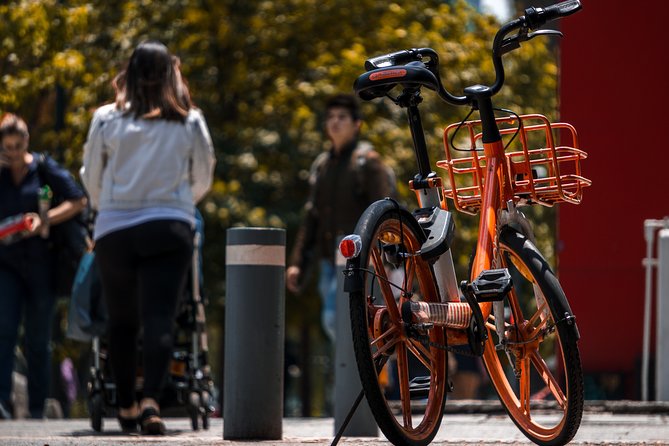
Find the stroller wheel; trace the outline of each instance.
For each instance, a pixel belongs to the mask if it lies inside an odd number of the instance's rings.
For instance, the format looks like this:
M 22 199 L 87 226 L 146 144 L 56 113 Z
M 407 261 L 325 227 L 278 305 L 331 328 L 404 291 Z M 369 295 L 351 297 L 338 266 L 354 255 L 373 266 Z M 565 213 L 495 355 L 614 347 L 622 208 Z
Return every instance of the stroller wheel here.
M 203 430 L 208 430 L 209 428 L 209 416 L 206 412 L 202 414 L 202 426 Z
M 90 406 L 91 426 L 94 431 L 98 432 L 102 432 L 103 422 L 103 418 L 104 404 L 103 397 L 101 393 L 95 393 L 90 400 Z
M 187 409 L 190 416 L 192 428 L 196 432 L 199 428 L 200 403 L 200 396 L 195 392 L 191 392 L 189 396 L 188 407 Z M 203 422 L 203 428 L 205 428 Z
M 203 391 L 201 397 L 201 406 L 202 430 L 209 430 L 209 415 L 212 411 L 211 394 L 207 391 Z

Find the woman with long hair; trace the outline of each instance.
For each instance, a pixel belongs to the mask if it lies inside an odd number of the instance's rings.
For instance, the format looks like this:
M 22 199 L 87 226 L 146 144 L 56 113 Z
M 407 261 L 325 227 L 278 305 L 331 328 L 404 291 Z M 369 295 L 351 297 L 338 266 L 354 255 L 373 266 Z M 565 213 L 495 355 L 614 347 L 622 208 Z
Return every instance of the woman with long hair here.
M 163 435 L 166 428 L 160 416 L 160 396 L 167 378 L 173 340 L 173 326 L 177 304 L 184 289 L 193 248 L 194 205 L 202 199 L 211 186 L 215 159 L 210 135 L 203 114 L 192 104 L 187 86 L 180 73 L 179 62 L 161 42 L 149 41 L 137 45 L 124 70 L 114 78 L 115 102 L 95 110 L 85 147 L 81 176 L 94 208 L 98 210 L 94 231 L 96 257 L 100 270 L 104 296 L 109 314 L 108 334 L 110 366 L 117 389 L 118 419 L 123 432 L 133 432 L 140 428 L 144 434 Z M 136 400 L 137 349 L 141 332 L 143 387 L 140 401 Z

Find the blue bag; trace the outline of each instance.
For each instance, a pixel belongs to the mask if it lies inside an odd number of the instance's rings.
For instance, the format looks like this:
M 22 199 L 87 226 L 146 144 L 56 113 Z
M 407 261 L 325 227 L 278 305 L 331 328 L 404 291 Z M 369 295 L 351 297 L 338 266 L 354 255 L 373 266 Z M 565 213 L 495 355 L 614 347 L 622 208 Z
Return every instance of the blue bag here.
M 88 342 L 95 336 L 100 336 L 104 334 L 108 318 L 105 305 L 102 296 L 102 289 L 99 271 L 95 258 L 94 252 L 85 252 L 81 258 L 73 282 L 68 317 L 68 326 L 66 336 L 77 341 Z

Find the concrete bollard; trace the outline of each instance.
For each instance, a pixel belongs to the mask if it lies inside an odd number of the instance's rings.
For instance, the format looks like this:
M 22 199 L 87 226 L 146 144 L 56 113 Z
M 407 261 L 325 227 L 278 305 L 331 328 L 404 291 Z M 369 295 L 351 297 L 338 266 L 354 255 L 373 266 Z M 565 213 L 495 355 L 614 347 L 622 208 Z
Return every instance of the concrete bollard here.
M 223 438 L 247 440 L 277 440 L 282 439 L 284 360 L 285 308 L 285 249 L 286 237 L 284 229 L 258 228 L 232 228 L 227 231 L 226 256 L 226 288 L 224 388 Z
M 339 431 L 354 402 L 362 389 L 355 358 L 353 348 L 349 306 L 349 295 L 343 291 L 345 260 L 339 253 L 338 244 L 336 249 L 337 291 L 336 322 L 335 367 L 334 430 L 335 434 Z M 378 429 L 366 399 L 364 397 L 343 433 L 344 436 L 359 437 L 378 437 Z

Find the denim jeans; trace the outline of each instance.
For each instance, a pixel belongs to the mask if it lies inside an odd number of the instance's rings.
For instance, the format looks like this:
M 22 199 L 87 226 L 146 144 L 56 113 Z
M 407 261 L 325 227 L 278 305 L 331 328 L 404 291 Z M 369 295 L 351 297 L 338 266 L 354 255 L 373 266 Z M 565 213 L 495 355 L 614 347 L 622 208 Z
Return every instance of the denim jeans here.
M 27 271 L 19 271 L 0 266 L 0 400 L 6 401 L 10 400 L 16 346 L 19 339 L 19 329 L 22 319 L 24 323 L 24 353 L 27 363 L 27 375 L 30 415 L 34 418 L 43 418 L 44 402 L 48 395 L 51 366 L 51 349 L 50 345 L 55 297 L 50 288 L 50 272 L 47 264 L 35 264 Z
M 325 333 L 332 343 L 335 341 L 336 333 L 336 308 L 337 286 L 337 279 L 336 268 L 334 264 L 327 260 L 320 260 L 320 273 L 318 287 L 322 302 L 321 317 L 321 322 Z

